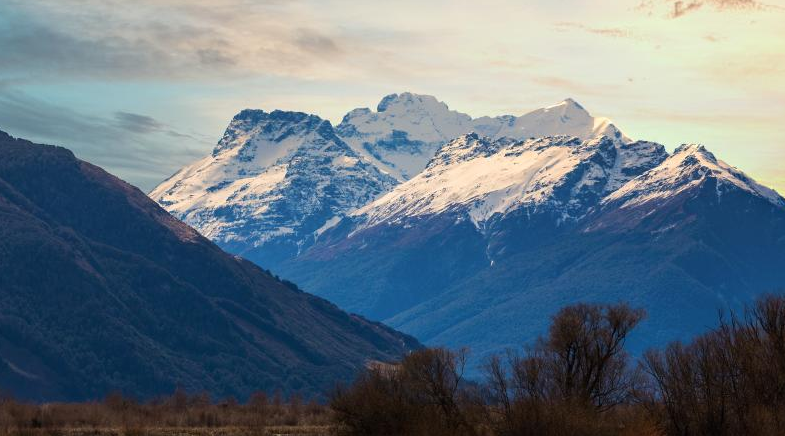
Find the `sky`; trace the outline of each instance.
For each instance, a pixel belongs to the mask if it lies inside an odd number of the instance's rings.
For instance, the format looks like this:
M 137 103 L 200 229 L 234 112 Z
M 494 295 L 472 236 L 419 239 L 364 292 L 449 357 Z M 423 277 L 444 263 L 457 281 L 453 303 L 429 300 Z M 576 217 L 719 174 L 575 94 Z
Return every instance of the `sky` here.
M 720 158 L 785 194 L 785 0 L 762 3 L 752 0 L 488 0 L 484 1 L 442 0 L 353 1 L 335 0 L 1 0 L 0 5 L 0 130 L 31 140 L 66 146 L 81 158 L 101 166 L 147 191 L 188 163 L 208 154 L 234 114 L 245 108 L 296 110 L 317 114 L 336 123 L 353 107 L 374 107 L 385 94 L 407 91 L 433 95 L 455 109 L 473 116 L 519 114 L 572 97 L 594 115 L 608 117 L 630 137 L 661 142 L 671 150 L 683 143 L 703 143 Z

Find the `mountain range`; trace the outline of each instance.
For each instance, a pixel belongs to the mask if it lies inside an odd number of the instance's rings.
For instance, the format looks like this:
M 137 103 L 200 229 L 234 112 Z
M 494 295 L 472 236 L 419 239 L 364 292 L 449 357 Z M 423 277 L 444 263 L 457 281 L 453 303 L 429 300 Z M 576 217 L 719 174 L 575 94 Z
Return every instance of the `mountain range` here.
M 468 115 L 450 110 L 447 105 L 430 96 L 403 93 L 384 96 L 375 113 L 367 108 L 350 111 L 337 127 L 315 115 L 296 112 L 245 110 L 237 114 L 210 155 L 182 169 L 154 189 L 149 195 L 176 217 L 193 226 L 224 249 L 270 268 L 299 255 L 314 243 L 321 233 L 351 212 L 369 203 L 380 195 L 421 172 L 443 144 L 460 135 L 476 131 L 498 138 L 506 137 L 519 139 L 565 134 L 587 139 L 604 135 L 624 141 L 629 141 L 608 119 L 593 117 L 575 101 L 568 99 L 554 106 L 533 111 L 519 117 L 509 116 L 472 118 Z
M 670 154 L 661 144 L 632 140 L 607 119 L 595 118 L 573 99 L 522 115 L 474 118 L 451 110 L 433 97 L 404 93 L 384 97 L 376 110 L 353 109 L 335 129 L 326 120 L 319 123 L 332 147 L 354 162 L 354 176 L 339 183 L 354 194 L 339 205 L 324 189 L 287 215 L 271 208 L 275 201 L 297 199 L 300 191 L 283 181 L 263 182 L 276 167 L 297 165 L 300 149 L 322 164 L 306 178 L 345 170 L 305 137 L 295 145 L 286 139 L 266 142 L 265 156 L 285 149 L 242 185 L 258 187 L 249 197 L 250 187 L 224 192 L 211 186 L 234 186 L 235 160 L 215 161 L 227 148 L 221 142 L 208 160 L 229 177 L 184 177 L 184 169 L 150 194 L 155 200 L 230 251 L 247 257 L 346 309 L 382 321 L 431 345 L 470 346 L 477 357 L 527 344 L 548 325 L 550 315 L 564 305 L 582 301 L 605 302 L 627 301 L 650 312 L 631 345 L 637 350 L 693 335 L 715 324 L 717 309 L 735 308 L 759 294 L 785 289 L 785 200 L 697 144 L 683 145 Z M 231 149 L 261 144 L 257 131 L 280 131 L 282 127 L 269 128 L 266 121 L 242 127 L 241 134 L 232 133 L 234 120 L 226 134 L 240 139 Z M 248 229 L 279 229 L 288 218 L 302 224 L 312 218 L 308 225 L 260 237 L 251 231 L 224 233 L 221 226 L 241 225 Z M 236 208 L 240 197 L 249 211 L 239 220 L 221 207 Z M 292 247 L 285 253 L 275 250 L 283 242 Z
M 509 115 L 489 117 L 472 118 L 466 114 L 450 110 L 447 105 L 431 96 L 406 93 L 388 95 L 381 100 L 375 113 L 367 108 L 356 109 L 348 113 L 337 127 L 338 134 L 360 154 L 400 181 L 405 181 L 419 173 L 443 144 L 463 134 L 473 132 L 493 138 L 505 137 L 519 139 L 540 137 L 560 134 L 576 136 L 585 139 L 602 135 L 621 138 L 623 134 L 607 119 L 593 117 L 573 99 L 567 99 L 557 105 L 536 110 L 517 117 Z
M 382 325 L 341 311 L 333 304 L 306 293 L 244 259 L 227 254 L 196 231 L 177 220 L 139 190 L 95 166 L 78 159 L 67 149 L 28 142 L 0 132 L 0 357 L 0 390 L 23 399 L 42 401 L 99 399 L 115 389 L 142 399 L 172 393 L 176 387 L 244 400 L 253 391 L 300 393 L 307 396 L 324 395 L 338 380 L 348 381 L 371 360 L 393 360 L 420 346 L 417 341 Z

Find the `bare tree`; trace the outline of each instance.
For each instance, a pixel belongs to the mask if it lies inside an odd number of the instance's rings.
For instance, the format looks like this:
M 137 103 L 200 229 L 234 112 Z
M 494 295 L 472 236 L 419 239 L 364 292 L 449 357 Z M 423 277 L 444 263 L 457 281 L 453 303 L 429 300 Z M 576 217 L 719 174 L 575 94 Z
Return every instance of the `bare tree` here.
M 555 315 L 547 336 L 541 338 L 521 356 L 512 352 L 507 353 L 506 361 L 497 356 L 490 359 L 486 367 L 490 400 L 501 417 L 498 421 L 497 433 L 522 435 L 569 434 L 601 425 L 599 415 L 626 401 L 630 393 L 634 371 L 629 364 L 629 357 L 624 348 L 625 341 L 629 333 L 643 319 L 644 311 L 632 309 L 625 304 L 611 305 L 579 304 L 564 308 Z
M 564 308 L 555 315 L 548 336 L 541 346 L 544 355 L 548 363 L 546 367 L 552 377 L 556 394 L 565 399 L 593 405 L 599 409 L 607 409 L 624 401 L 629 391 L 628 362 L 629 358 L 623 346 L 629 333 L 644 317 L 644 311 L 632 309 L 626 304 L 602 305 L 578 304 Z
M 687 345 L 676 343 L 670 345 L 664 351 L 650 350 L 644 355 L 643 366 L 653 381 L 652 400 L 663 405 L 665 426 L 672 435 L 778 435 L 785 429 L 785 297 L 766 296 L 760 299 L 740 316 L 732 313 L 728 319 L 721 317 L 718 328 L 697 338 Z

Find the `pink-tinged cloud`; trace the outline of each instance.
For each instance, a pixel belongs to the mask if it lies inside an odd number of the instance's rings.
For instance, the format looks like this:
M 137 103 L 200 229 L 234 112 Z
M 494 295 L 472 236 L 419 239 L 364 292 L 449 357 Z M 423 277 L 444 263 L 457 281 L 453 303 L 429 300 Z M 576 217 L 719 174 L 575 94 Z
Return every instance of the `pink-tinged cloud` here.
M 684 15 L 689 12 L 695 10 L 699 8 L 703 5 L 703 2 L 697 1 L 683 2 L 685 1 L 676 1 L 673 6 L 672 17 L 677 18 Z
M 639 5 L 639 9 L 651 11 L 663 8 L 667 10 L 667 15 L 672 18 L 678 18 L 705 7 L 711 7 L 718 11 L 739 10 L 765 9 L 770 6 L 755 0 L 666 0 L 662 1 L 650 0 L 646 0 Z

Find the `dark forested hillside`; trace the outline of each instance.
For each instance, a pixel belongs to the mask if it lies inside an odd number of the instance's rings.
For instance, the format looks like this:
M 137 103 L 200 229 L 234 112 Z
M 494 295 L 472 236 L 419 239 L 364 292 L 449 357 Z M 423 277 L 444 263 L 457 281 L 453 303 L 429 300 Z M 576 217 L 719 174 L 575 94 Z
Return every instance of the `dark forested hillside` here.
M 254 390 L 297 391 L 306 395 L 325 391 L 337 380 L 348 379 L 369 360 L 394 358 L 419 345 L 415 340 L 383 326 L 343 312 L 330 303 L 300 291 L 250 263 L 227 254 L 186 225 L 173 218 L 140 191 L 95 166 L 75 158 L 67 149 L 30 143 L 0 133 L 0 389 L 28 399 L 86 399 L 100 397 L 115 389 L 144 398 L 169 392 L 179 385 L 189 391 L 206 390 L 218 395 L 245 397 Z

